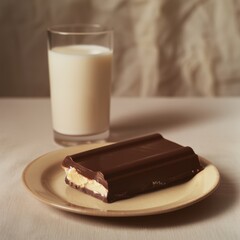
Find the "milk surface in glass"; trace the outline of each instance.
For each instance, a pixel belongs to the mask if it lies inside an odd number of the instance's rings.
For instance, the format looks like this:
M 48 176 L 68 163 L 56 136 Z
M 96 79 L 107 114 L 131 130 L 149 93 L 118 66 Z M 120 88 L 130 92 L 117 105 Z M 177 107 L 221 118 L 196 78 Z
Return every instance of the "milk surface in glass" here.
M 69 135 L 89 135 L 101 133 L 109 129 L 110 90 L 112 59 L 112 50 L 105 47 L 94 45 L 73 45 L 71 46 L 67 46 L 55 47 L 48 51 L 49 61 L 50 83 L 51 95 L 52 113 L 53 127 L 56 132 Z

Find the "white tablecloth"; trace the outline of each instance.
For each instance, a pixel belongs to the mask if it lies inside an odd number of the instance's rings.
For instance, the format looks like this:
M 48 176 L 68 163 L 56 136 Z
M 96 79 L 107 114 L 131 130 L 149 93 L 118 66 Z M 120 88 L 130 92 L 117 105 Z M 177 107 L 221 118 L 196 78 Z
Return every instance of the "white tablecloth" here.
M 190 145 L 200 155 L 211 161 L 219 170 L 221 174 L 221 183 L 217 191 L 204 200 L 194 205 L 178 211 L 161 215 L 144 217 L 122 218 L 103 218 L 91 217 L 69 213 L 47 206 L 35 199 L 25 189 L 21 179 L 22 172 L 27 164 L 39 156 L 53 150 L 61 148 L 62 147 L 54 143 L 52 136 L 50 105 L 49 99 L 0 99 L 0 173 L 1 177 L 0 192 L 0 239 L 6 240 L 15 239 L 126 239 L 211 239 L 240 239 L 240 206 L 239 202 L 240 182 L 240 98 L 232 98 L 217 99 L 209 98 L 175 98 L 171 99 L 161 98 L 116 98 L 112 100 L 111 121 L 111 134 L 110 141 L 118 141 L 127 138 L 154 132 L 159 132 L 165 137 L 184 145 Z

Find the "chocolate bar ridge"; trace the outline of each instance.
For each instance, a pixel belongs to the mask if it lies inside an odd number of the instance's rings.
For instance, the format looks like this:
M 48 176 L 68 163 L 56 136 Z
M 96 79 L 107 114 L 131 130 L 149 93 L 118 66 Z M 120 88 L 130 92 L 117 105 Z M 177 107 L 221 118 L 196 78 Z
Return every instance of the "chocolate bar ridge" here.
M 164 138 L 159 134 L 154 134 L 142 137 L 120 142 L 84 152 L 68 156 L 64 160 L 62 164 L 63 168 L 67 169 L 74 168 L 79 175 L 83 176 L 87 179 L 95 181 L 107 190 L 106 196 L 79 187 L 66 178 L 66 183 L 100 199 L 107 202 L 113 202 L 121 199 L 128 198 L 143 193 L 171 186 L 188 180 L 202 170 L 198 157 L 190 147 L 184 147 L 178 144 Z

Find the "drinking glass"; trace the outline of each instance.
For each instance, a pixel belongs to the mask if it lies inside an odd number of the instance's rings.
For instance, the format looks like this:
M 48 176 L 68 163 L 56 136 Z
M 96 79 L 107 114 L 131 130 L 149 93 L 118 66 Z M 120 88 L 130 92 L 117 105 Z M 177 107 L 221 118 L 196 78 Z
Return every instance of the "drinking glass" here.
M 50 89 L 52 120 L 54 136 L 55 141 L 62 145 L 73 145 L 104 140 L 108 139 L 109 133 L 111 86 L 112 70 L 113 46 L 113 31 L 98 25 L 79 24 L 77 25 L 63 25 L 53 26 L 48 29 L 48 59 L 49 67 Z

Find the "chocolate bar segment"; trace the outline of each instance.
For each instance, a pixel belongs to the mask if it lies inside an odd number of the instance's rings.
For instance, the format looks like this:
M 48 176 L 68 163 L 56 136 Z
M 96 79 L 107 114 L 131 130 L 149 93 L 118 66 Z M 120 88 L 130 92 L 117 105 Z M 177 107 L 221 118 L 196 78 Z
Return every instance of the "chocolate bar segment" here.
M 132 197 L 138 194 L 144 193 L 164 188 L 181 183 L 190 179 L 202 170 L 198 157 L 190 147 L 184 147 L 178 144 L 164 138 L 159 134 L 153 134 L 151 135 L 142 137 L 120 142 L 84 152 L 68 156 L 63 160 L 62 165 L 66 172 L 66 176 L 65 180 L 67 184 L 79 190 L 109 203 L 115 201 Z

